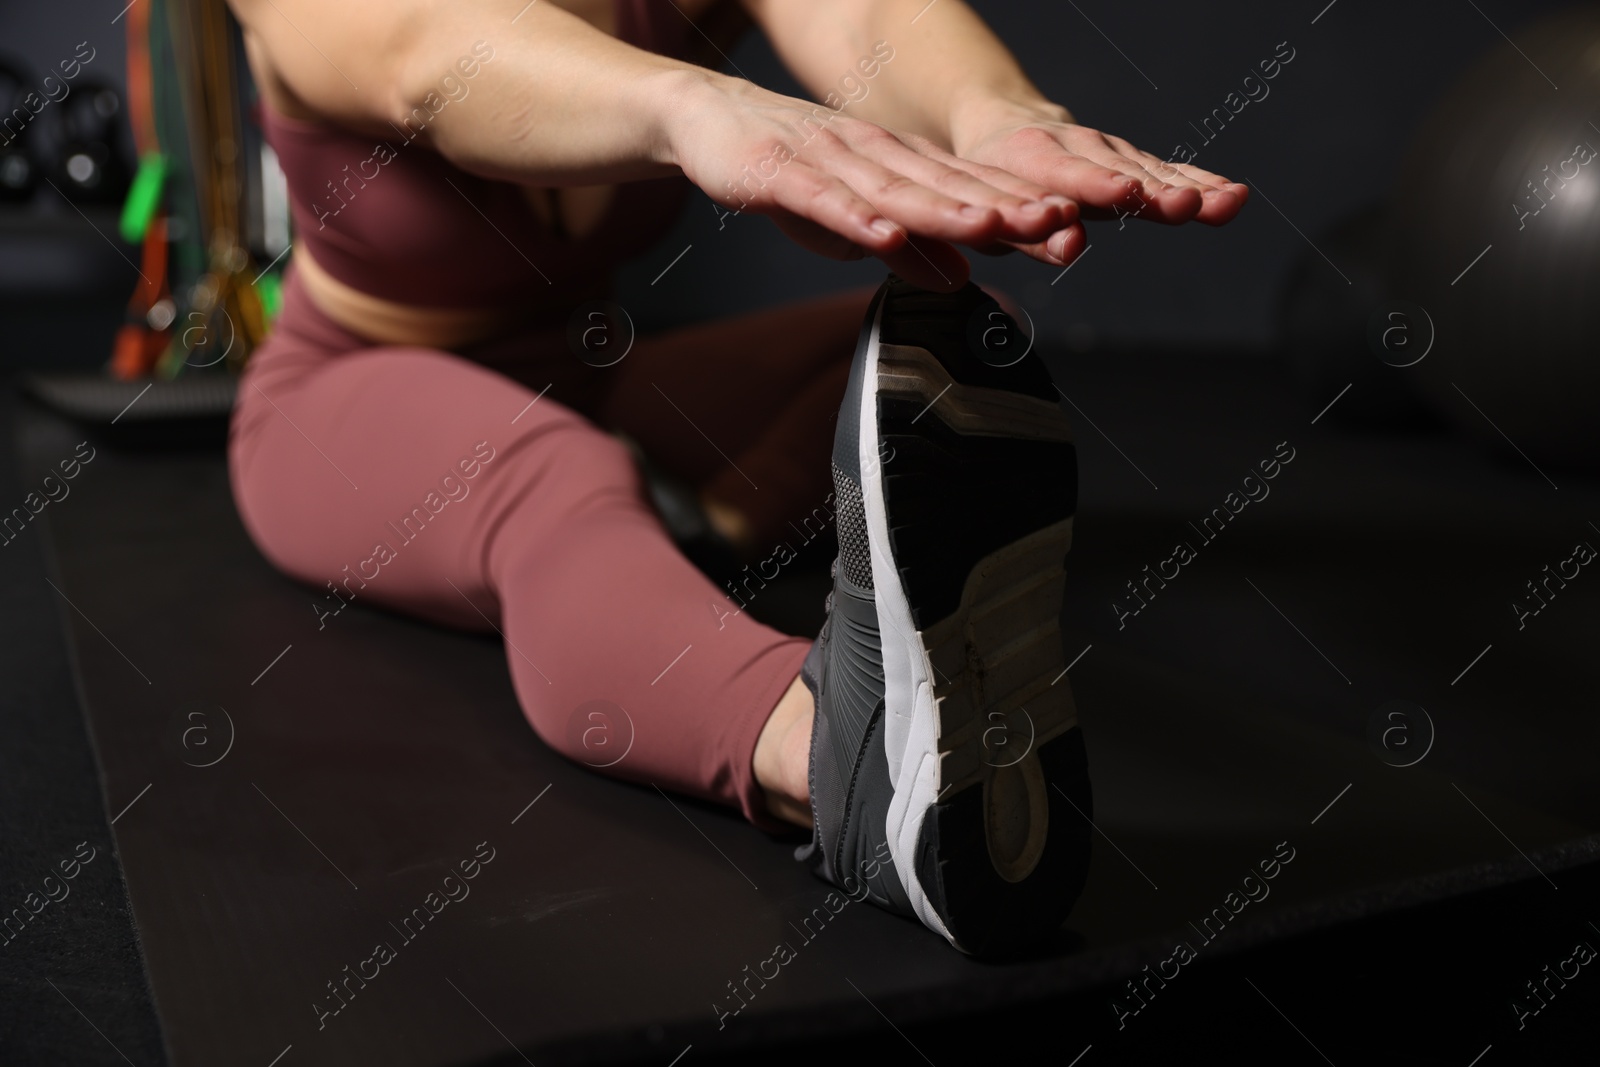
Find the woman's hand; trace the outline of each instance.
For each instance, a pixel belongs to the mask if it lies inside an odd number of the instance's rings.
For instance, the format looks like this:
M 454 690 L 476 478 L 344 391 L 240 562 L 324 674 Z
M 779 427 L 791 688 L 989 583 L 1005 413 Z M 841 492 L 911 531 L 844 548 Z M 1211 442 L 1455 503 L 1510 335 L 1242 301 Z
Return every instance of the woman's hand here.
M 988 101 L 963 111 L 952 123 L 952 141 L 960 158 L 1000 169 L 1072 199 L 1080 206 L 1082 218 L 1135 217 L 1174 225 L 1192 220 L 1219 226 L 1236 216 L 1248 197 L 1248 187 L 1192 165 L 1168 163 L 1118 137 L 1075 124 L 1066 109 L 1047 103 L 1024 105 Z M 1006 241 L 994 252 L 1017 248 L 1051 265 L 1065 265 L 1086 247 L 1082 223 L 1072 222 L 1041 242 Z
M 728 210 L 769 216 L 786 234 L 811 251 L 842 260 L 874 255 L 912 284 L 945 292 L 962 286 L 969 276 L 968 263 L 955 246 L 1040 248 L 1054 235 L 1077 228 L 1078 209 L 1071 194 L 973 159 L 961 159 L 921 137 L 896 133 L 818 105 L 767 91 L 745 81 L 710 74 L 677 77 L 666 135 L 668 156 L 695 184 Z

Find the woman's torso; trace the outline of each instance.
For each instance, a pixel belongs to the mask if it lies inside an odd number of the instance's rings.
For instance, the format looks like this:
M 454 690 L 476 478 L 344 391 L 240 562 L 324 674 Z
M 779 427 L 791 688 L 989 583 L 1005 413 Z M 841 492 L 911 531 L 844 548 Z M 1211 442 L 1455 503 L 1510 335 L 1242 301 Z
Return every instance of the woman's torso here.
M 375 137 L 324 122 L 277 77 L 264 51 L 248 42 L 251 64 L 264 102 L 262 122 L 288 182 L 295 227 L 297 269 L 316 307 L 346 329 L 379 343 L 413 343 L 453 349 L 548 319 L 552 326 L 581 302 L 605 294 L 610 270 L 619 260 L 643 250 L 670 226 L 688 189 L 683 178 L 552 190 L 483 179 L 458 169 L 424 144 L 417 130 L 448 107 L 468 108 L 473 104 L 471 79 L 463 74 L 492 61 L 492 44 L 467 43 L 462 56 L 469 60 L 432 101 L 440 112 L 419 111 L 390 137 Z M 553 0 L 601 30 L 644 49 L 688 59 L 700 40 L 693 24 L 719 0 Z

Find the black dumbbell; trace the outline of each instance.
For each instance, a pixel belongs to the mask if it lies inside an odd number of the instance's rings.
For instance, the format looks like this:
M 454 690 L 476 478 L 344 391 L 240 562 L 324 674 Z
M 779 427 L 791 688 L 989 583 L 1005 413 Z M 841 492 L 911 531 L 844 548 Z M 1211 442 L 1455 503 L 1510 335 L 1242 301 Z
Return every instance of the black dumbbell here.
M 120 203 L 127 193 L 129 176 L 120 146 L 120 120 L 123 106 L 120 94 L 108 84 L 80 79 L 71 94 L 62 101 L 57 115 L 54 178 L 66 196 L 77 202 Z

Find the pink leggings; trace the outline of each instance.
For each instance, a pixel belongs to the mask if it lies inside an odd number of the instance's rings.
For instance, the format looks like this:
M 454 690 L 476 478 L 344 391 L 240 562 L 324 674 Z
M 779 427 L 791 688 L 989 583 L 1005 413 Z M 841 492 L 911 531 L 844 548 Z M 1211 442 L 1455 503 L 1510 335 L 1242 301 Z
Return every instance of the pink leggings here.
M 744 511 L 764 545 L 793 519 L 831 505 L 828 459 L 836 413 L 867 294 L 854 293 L 640 339 L 623 361 L 605 370 L 588 367 L 568 352 L 563 324 L 457 354 L 415 346 L 375 346 L 337 325 L 315 307 L 291 268 L 283 314 L 243 375 L 230 435 L 229 458 L 233 490 L 244 524 L 261 551 L 284 572 L 315 587 L 307 627 L 337 626 L 329 617 L 345 600 L 362 600 L 448 625 L 503 634 L 514 686 L 525 715 L 546 744 L 607 773 L 734 805 L 756 824 L 770 827 L 751 761 L 760 729 L 798 672 L 811 639 L 784 636 L 743 613 L 679 553 L 654 514 L 629 450 L 601 426 L 627 433 L 661 466 Z

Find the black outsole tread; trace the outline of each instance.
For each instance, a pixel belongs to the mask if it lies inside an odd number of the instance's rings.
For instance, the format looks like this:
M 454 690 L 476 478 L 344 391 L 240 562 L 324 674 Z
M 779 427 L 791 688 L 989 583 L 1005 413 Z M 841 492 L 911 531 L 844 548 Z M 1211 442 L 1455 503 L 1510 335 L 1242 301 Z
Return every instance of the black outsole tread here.
M 918 880 L 958 946 L 972 955 L 997 956 L 1025 950 L 1065 922 L 1086 881 L 1091 838 L 1092 801 L 1082 731 L 1073 729 L 1038 748 L 1038 757 L 1049 788 L 1049 836 L 1039 863 L 1024 881 L 1007 883 L 988 862 L 981 791 L 971 788 L 931 808 L 923 822 L 915 854 Z
M 979 561 L 1027 536 L 1074 515 L 1077 492 L 1076 451 L 1070 442 L 957 433 L 924 403 L 897 396 L 879 396 L 878 418 L 880 441 L 894 450 L 882 473 L 890 543 L 915 626 L 921 632 L 958 611 L 968 576 Z M 975 955 L 1002 955 L 1024 949 L 1064 923 L 1086 880 L 1093 806 L 1081 731 L 1075 727 L 1035 748 L 1048 793 L 1048 836 L 1036 867 L 1018 883 L 1004 880 L 988 857 L 984 788 L 970 787 L 932 806 L 923 819 L 914 857 L 916 877 L 959 948 Z M 979 359 L 971 344 L 970 323 L 999 309 L 994 300 L 973 285 L 954 295 L 924 293 L 892 278 L 884 290 L 879 343 L 923 348 L 935 356 L 956 383 L 1059 402 L 1050 375 L 1036 355 L 1002 368 Z
M 956 611 L 967 576 L 980 559 L 1033 533 L 1073 516 L 1077 496 L 1076 449 L 1071 443 L 959 434 L 930 414 L 922 414 L 915 403 L 881 397 L 879 405 L 879 434 L 894 456 L 883 467 L 883 491 L 895 560 L 901 561 L 900 574 L 917 628 L 924 629 Z

